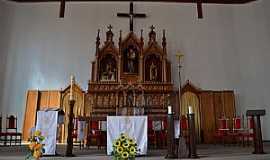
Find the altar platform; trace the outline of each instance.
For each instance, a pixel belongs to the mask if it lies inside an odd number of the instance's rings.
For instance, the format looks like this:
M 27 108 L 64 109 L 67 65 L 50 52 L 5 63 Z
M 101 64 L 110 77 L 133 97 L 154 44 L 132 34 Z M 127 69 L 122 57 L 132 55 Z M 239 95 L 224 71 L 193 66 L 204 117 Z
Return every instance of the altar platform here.
M 265 141 L 264 145 L 266 154 L 258 155 L 251 154 L 254 148 L 250 147 L 231 146 L 215 145 L 210 145 L 206 144 L 198 145 L 198 152 L 200 159 L 205 160 L 255 160 L 253 159 L 260 160 L 270 160 L 270 143 Z M 111 157 L 106 155 L 106 150 L 107 149 L 103 148 L 99 150 L 95 147 L 87 148 L 80 150 L 78 146 L 74 146 L 74 151 L 75 157 L 67 158 L 70 160 L 111 160 Z M 23 146 L 5 147 L 0 147 L 0 160 L 20 160 L 24 159 L 27 151 L 27 145 L 21 145 Z M 142 160 L 160 160 L 165 159 L 164 156 L 166 154 L 166 150 L 157 150 L 149 149 L 147 156 L 142 156 L 135 159 Z M 43 157 L 42 160 L 65 160 L 67 157 L 63 157 L 65 150 L 65 145 L 57 145 L 57 151 L 60 156 L 48 157 Z

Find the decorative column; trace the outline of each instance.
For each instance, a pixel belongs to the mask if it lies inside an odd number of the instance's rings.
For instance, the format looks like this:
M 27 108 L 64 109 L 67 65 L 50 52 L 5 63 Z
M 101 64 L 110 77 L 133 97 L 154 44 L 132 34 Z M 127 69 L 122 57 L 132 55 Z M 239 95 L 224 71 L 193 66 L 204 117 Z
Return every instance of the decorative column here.
M 163 73 L 163 82 L 167 82 L 167 76 L 166 63 L 166 59 L 164 56 L 162 61 Z
M 144 56 L 140 55 L 139 60 L 139 81 L 142 82 L 143 80 L 143 57 Z
M 122 81 L 121 80 L 121 73 L 120 75 L 121 71 L 121 67 L 122 57 L 121 55 L 117 56 L 119 57 L 118 61 L 118 65 L 117 68 L 118 66 L 117 72 L 118 70 L 117 74 L 118 72 L 118 82 Z

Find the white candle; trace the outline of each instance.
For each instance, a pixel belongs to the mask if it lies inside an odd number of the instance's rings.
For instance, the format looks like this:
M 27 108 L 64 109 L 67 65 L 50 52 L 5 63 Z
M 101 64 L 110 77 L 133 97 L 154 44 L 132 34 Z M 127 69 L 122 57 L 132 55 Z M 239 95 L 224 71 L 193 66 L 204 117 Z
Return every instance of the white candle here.
M 193 113 L 192 107 L 190 106 L 188 106 L 188 113 L 191 114 Z
M 70 81 L 71 85 L 70 90 L 70 100 L 73 100 L 73 89 L 74 79 L 75 79 L 73 75 L 71 75 Z
M 172 107 L 170 106 L 168 106 L 168 114 L 172 114 Z

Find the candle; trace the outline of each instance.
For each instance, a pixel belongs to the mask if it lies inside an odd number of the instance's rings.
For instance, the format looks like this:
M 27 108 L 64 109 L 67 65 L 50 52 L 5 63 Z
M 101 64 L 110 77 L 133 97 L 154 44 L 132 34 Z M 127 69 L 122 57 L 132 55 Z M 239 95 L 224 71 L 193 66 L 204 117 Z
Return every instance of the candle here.
M 73 100 L 73 89 L 74 79 L 75 79 L 73 75 L 71 75 L 70 80 L 71 85 L 70 90 L 70 100 Z
M 190 106 L 188 106 L 188 113 L 191 114 L 193 113 L 192 107 Z
M 170 106 L 168 106 L 168 114 L 172 114 L 172 107 Z

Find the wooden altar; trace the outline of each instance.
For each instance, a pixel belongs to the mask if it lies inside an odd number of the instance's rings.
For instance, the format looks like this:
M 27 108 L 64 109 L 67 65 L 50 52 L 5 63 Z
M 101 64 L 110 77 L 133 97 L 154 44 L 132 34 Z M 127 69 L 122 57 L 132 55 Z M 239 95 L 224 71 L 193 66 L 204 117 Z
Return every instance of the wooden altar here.
M 147 114 L 148 116 L 159 117 L 165 116 L 167 112 L 166 102 L 168 97 L 173 92 L 173 85 L 171 82 L 171 64 L 167 58 L 166 43 L 165 30 L 163 30 L 162 43 L 160 46 L 156 40 L 156 33 L 153 26 L 151 28 L 147 44 L 144 44 L 143 32 L 141 29 L 141 35 L 139 39 L 133 31 L 129 32 L 127 36 L 122 39 L 122 34 L 121 30 L 117 48 L 114 42 L 112 28 L 110 25 L 106 34 L 106 40 L 103 45 L 100 45 L 100 33 L 98 30 L 96 41 L 96 48 L 95 59 L 92 63 L 91 79 L 88 84 L 88 89 L 86 103 L 91 109 L 91 117 L 105 119 L 107 115 L 124 115 Z

